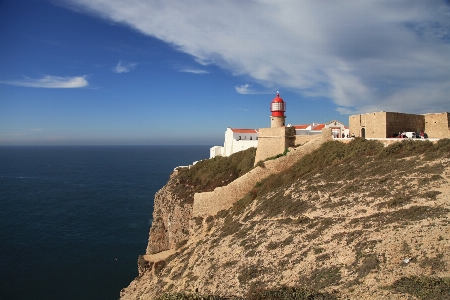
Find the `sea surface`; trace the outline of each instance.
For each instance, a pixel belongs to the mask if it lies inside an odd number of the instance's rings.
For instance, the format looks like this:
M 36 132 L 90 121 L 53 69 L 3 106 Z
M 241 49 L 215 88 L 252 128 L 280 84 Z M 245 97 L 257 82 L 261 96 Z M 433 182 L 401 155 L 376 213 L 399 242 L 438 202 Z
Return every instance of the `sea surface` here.
M 174 168 L 181 165 L 188 165 L 195 161 L 209 157 L 209 146 L 23 146 L 19 147 L 0 147 L 0 299 L 118 299 L 120 290 L 128 285 L 137 275 L 137 256 L 145 253 L 152 216 L 154 195 L 167 181 Z

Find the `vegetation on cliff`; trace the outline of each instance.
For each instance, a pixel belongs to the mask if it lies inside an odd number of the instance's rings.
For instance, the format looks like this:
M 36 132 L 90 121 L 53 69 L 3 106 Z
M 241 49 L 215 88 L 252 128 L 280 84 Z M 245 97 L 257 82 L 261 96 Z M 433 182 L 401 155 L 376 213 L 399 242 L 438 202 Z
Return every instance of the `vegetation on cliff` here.
M 308 189 L 326 191 L 327 185 L 339 180 L 347 182 L 347 189 L 341 189 L 338 194 L 342 195 L 361 188 L 368 189 L 375 192 L 375 184 L 381 187 L 380 196 L 389 194 L 388 190 L 403 192 L 407 192 L 407 189 L 396 189 L 399 185 L 404 187 L 405 181 L 396 182 L 394 178 L 387 178 L 386 175 L 394 170 L 402 175 L 425 175 L 419 184 L 424 183 L 423 181 L 440 179 L 440 175 L 434 173 L 442 172 L 443 166 L 438 164 L 421 166 L 421 162 L 450 157 L 450 139 L 442 139 L 435 144 L 428 141 L 417 142 L 408 140 L 385 147 L 379 141 L 358 138 L 348 144 L 335 141 L 325 143 L 316 151 L 303 157 L 291 168 L 283 172 L 273 175 L 259 183 L 251 193 L 252 199 L 291 184 L 299 180 L 305 180 L 304 184 L 308 185 Z M 381 177 L 374 183 L 369 179 Z M 437 176 L 430 177 L 426 174 L 433 174 Z
M 200 161 L 190 168 L 183 168 L 179 169 L 178 178 L 181 184 L 192 186 L 194 187 L 195 192 L 202 192 L 211 191 L 217 187 L 226 185 L 248 172 L 253 168 L 256 152 L 256 148 L 249 148 L 249 149 L 235 153 L 228 157 L 217 156 L 211 159 L 204 160 Z
M 425 141 L 405 141 L 386 147 L 375 141 L 356 139 L 348 144 L 337 142 L 326 142 L 316 151 L 303 157 L 291 168 L 262 180 L 242 199 L 229 209 L 191 223 L 189 242 L 165 261 L 157 276 L 145 272 L 140 280 L 149 284 L 140 290 L 141 294 L 164 295 L 165 299 L 225 299 L 232 294 L 245 299 L 317 299 L 376 298 L 404 299 L 405 292 L 420 299 L 446 299 L 450 294 L 450 202 L 450 140 L 444 139 L 435 144 Z M 292 290 L 309 292 L 317 298 L 294 298 Z M 216 295 L 224 298 L 187 298 L 192 297 L 213 297 L 199 295 Z
M 228 185 L 228 184 L 249 171 L 254 167 L 254 163 L 256 152 L 256 148 L 249 148 L 249 149 L 235 153 L 228 157 L 217 156 L 211 159 L 203 160 L 198 162 L 190 168 L 179 168 L 177 176 L 178 184 L 175 191 L 182 198 L 186 198 L 192 200 L 194 193 L 213 191 L 217 187 Z
M 337 300 L 336 296 L 329 293 L 323 293 L 303 287 L 282 287 L 269 289 L 259 288 L 251 288 L 245 297 L 235 297 L 231 296 L 229 297 L 210 295 L 189 294 L 181 293 L 166 293 L 158 297 L 156 300 L 245 300 L 316 300 Z

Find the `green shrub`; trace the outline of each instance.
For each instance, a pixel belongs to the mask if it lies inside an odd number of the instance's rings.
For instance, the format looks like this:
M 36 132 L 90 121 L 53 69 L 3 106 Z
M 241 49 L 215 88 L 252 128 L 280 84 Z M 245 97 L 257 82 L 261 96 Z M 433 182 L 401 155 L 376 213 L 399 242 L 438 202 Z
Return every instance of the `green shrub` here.
M 247 266 L 240 269 L 240 274 L 239 272 L 238 279 L 240 284 L 243 285 L 247 284 L 250 280 L 254 279 L 262 275 L 262 269 L 256 266 L 252 265 L 251 266 Z
M 279 154 L 278 155 L 267 158 L 263 161 L 266 161 L 273 160 L 287 155 L 288 152 L 290 152 L 289 149 L 286 148 L 284 152 Z M 258 164 L 260 163 L 259 161 Z
M 183 168 L 178 171 L 178 179 L 181 186 L 192 186 L 195 192 L 213 191 L 217 187 L 226 185 L 248 172 L 253 168 L 256 152 L 256 148 L 252 148 L 235 153 L 228 157 L 217 156 L 211 159 L 204 160 L 200 161 L 190 168 Z
M 393 283 L 388 289 L 392 290 L 399 293 L 407 293 L 416 297 L 423 300 L 444 300 L 450 298 L 450 278 L 429 277 L 425 276 L 412 276 L 408 277 L 403 277 Z
M 434 147 L 430 141 L 416 141 L 407 139 L 400 142 L 394 143 L 385 148 L 385 149 L 381 155 L 385 157 L 388 156 L 399 158 L 402 158 L 411 156 L 424 154 L 425 152 L 432 151 Z
M 341 277 L 340 268 L 334 266 L 328 268 L 316 269 L 312 272 L 309 278 L 304 278 L 304 284 L 318 290 L 331 286 L 337 285 L 340 283 Z
M 270 251 L 270 250 L 274 250 L 278 248 L 279 246 L 280 248 L 280 243 L 278 242 L 269 242 L 269 243 L 266 247 L 266 249 Z
M 180 241 L 176 243 L 176 249 L 178 249 L 182 247 L 187 244 L 188 240 L 186 239 L 181 241 Z
M 431 268 L 432 271 L 442 271 L 446 270 L 446 266 L 444 261 L 443 258 L 444 257 L 443 254 L 439 254 L 434 258 L 430 258 L 426 257 L 420 261 L 420 267 L 425 268 Z
M 154 263 L 154 270 L 156 275 L 159 276 L 164 268 L 166 267 L 166 262 L 163 260 L 159 261 Z
M 225 297 L 213 295 L 201 295 L 197 294 L 181 293 L 165 293 L 156 298 L 156 300 L 243 300 L 242 298 L 232 297 Z
M 440 194 L 442 193 L 439 191 L 427 191 L 420 195 L 422 196 L 422 197 L 436 200 L 436 197 Z
M 337 299 L 334 295 L 327 293 L 321 293 L 314 290 L 303 287 L 295 286 L 297 287 L 289 287 L 283 286 L 270 289 L 265 289 L 257 287 L 251 288 L 246 296 L 245 300 L 333 300 Z
M 366 276 L 373 270 L 378 268 L 380 263 L 378 259 L 376 254 L 371 254 L 369 255 L 364 257 L 360 266 L 358 266 L 356 270 L 358 278 L 362 278 Z

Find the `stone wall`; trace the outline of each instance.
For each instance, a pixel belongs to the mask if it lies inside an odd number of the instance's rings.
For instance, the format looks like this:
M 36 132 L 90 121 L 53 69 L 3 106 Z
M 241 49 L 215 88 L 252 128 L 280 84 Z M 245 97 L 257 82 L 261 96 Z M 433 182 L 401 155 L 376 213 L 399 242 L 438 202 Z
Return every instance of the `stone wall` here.
M 386 137 L 386 112 L 374 112 L 376 113 L 371 113 L 349 116 L 349 125 L 350 135 L 355 135 L 356 137 L 375 138 L 375 137 L 382 138 Z
M 355 134 L 356 137 L 375 138 L 390 138 L 394 133 L 405 132 L 426 132 L 430 138 L 450 138 L 450 114 L 446 112 L 442 113 L 433 113 L 422 115 L 410 114 L 394 112 L 374 112 L 376 113 L 371 113 L 349 116 L 349 126 L 350 134 Z
M 382 137 L 392 137 L 393 133 L 406 132 L 420 132 L 425 130 L 425 119 L 423 115 L 408 114 L 402 113 L 391 112 L 387 112 L 386 115 L 387 116 L 386 121 L 386 135 Z
M 277 127 L 275 128 L 260 128 L 259 131 L 258 143 L 256 155 L 255 160 L 255 164 L 268 158 L 279 154 L 284 152 L 286 148 L 293 147 L 295 144 L 295 127 Z
M 320 147 L 321 144 L 327 140 L 331 140 L 331 129 L 326 129 L 323 134 L 314 136 L 314 139 L 299 147 L 295 148 L 289 148 L 290 152 L 286 155 L 275 160 L 264 161 L 264 168 L 260 167 L 255 168 L 241 177 L 240 177 L 226 186 L 217 188 L 213 192 L 195 193 L 194 198 L 192 217 L 214 215 L 221 210 L 228 209 L 238 200 L 244 197 L 255 185 L 258 182 L 272 174 L 278 173 L 290 167 L 304 155 L 311 152 Z
M 228 209 L 238 200 L 242 198 L 247 194 L 249 190 L 255 186 L 255 184 L 274 172 L 273 165 L 273 161 L 265 163 L 266 168 L 257 167 L 232 182 L 226 186 L 216 188 L 214 191 L 210 192 L 196 193 L 194 196 L 193 217 L 214 215 L 221 210 Z
M 428 135 L 429 138 L 450 138 L 450 113 L 445 112 L 443 113 L 435 113 L 425 114 L 425 131 Z
M 317 135 L 296 135 L 295 140 L 295 146 L 299 146 L 303 145 L 308 142 L 317 138 L 319 136 Z
M 333 140 L 332 133 L 332 132 L 331 128 L 323 128 L 322 130 L 321 139 L 325 140 L 323 141 L 328 141 Z

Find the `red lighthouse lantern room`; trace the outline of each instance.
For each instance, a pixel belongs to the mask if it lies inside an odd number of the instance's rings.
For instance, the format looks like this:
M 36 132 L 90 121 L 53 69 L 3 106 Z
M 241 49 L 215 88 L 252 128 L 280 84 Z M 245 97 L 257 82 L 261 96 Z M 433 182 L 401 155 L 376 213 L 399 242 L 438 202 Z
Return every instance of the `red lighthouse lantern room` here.
M 271 104 L 271 112 L 272 112 L 271 116 L 282 117 L 284 116 L 284 112 L 286 111 L 286 104 L 280 96 L 278 92 L 276 96 L 272 101 Z
M 270 108 L 271 110 L 271 127 L 281 127 L 285 126 L 285 117 L 284 113 L 286 110 L 286 104 L 280 96 L 278 92 L 277 93 L 276 97 L 272 100 Z

